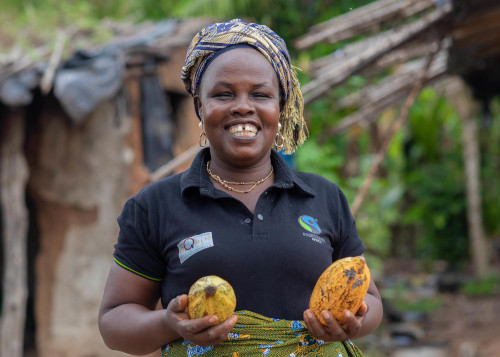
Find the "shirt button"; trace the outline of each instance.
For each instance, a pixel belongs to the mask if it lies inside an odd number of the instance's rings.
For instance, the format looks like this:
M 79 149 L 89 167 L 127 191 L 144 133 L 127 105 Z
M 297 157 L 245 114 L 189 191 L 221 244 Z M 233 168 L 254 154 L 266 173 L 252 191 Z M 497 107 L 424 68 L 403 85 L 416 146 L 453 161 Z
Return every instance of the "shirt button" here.
M 201 187 L 201 191 L 204 192 L 208 192 L 208 188 L 203 187 L 202 189 Z
M 263 215 L 262 214 L 258 214 L 258 216 L 257 216 L 260 221 L 264 220 L 263 219 Z
M 245 224 L 246 222 L 247 224 L 251 222 L 251 219 L 250 218 L 246 218 L 245 220 Z

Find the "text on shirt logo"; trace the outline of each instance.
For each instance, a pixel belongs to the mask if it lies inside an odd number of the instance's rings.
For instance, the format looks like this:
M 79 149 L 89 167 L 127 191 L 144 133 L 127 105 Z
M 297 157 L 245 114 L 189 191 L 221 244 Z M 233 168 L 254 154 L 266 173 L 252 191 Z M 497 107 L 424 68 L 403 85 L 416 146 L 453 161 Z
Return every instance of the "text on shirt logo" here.
M 316 242 L 321 244 L 325 244 L 326 243 L 325 239 L 317 235 L 321 233 L 321 230 L 317 222 L 313 217 L 305 215 L 303 215 L 299 217 L 298 221 L 302 228 L 308 231 L 309 233 L 302 232 L 303 236 L 309 237 L 312 240 Z
M 180 241 L 177 245 L 179 252 L 179 259 L 181 263 L 182 263 L 190 257 L 196 253 L 207 248 L 213 247 L 213 243 L 212 232 L 208 232 L 186 238 Z

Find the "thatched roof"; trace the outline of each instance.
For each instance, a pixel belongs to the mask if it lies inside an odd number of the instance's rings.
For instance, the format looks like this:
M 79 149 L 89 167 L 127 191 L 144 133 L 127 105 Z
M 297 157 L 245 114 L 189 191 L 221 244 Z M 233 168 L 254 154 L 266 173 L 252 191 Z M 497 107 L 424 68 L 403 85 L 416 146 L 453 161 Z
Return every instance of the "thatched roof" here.
M 356 108 L 354 113 L 346 117 L 334 127 L 326 129 L 324 136 L 340 133 L 355 125 L 363 125 L 375 119 L 385 109 L 399 104 L 410 92 L 420 77 L 424 86 L 446 78 L 450 73 L 459 73 L 473 86 L 479 70 L 488 73 L 489 80 L 483 83 L 491 83 L 486 89 L 484 85 L 478 87 L 489 95 L 499 94 L 500 76 L 500 3 L 495 0 L 380 0 L 314 26 L 303 36 L 295 40 L 296 49 L 303 50 L 321 43 L 342 43 L 343 47 L 328 55 L 311 62 L 308 70 L 313 79 L 302 87 L 306 104 L 320 98 L 331 96 L 332 89 L 343 84 L 353 75 L 360 74 L 370 77 L 389 72 L 388 76 L 367 86 L 361 91 L 341 99 L 334 105 L 338 108 L 347 107 Z
M 8 53 L 0 53 L 0 103 L 13 108 L 29 105 L 33 99 L 33 93 L 39 90 L 44 95 L 51 93 L 59 100 L 70 118 L 74 121 L 78 122 L 91 112 L 98 102 L 113 97 L 118 91 L 127 72 L 148 71 L 148 65 L 168 61 L 174 48 L 187 46 L 196 32 L 202 27 L 209 23 L 208 19 L 179 20 L 170 19 L 156 23 L 148 22 L 133 25 L 113 22 L 107 20 L 102 22 L 100 26 L 106 29 L 111 36 L 104 45 L 95 44 L 91 42 L 92 33 L 74 28 L 58 31 L 53 42 L 24 51 L 14 45 Z

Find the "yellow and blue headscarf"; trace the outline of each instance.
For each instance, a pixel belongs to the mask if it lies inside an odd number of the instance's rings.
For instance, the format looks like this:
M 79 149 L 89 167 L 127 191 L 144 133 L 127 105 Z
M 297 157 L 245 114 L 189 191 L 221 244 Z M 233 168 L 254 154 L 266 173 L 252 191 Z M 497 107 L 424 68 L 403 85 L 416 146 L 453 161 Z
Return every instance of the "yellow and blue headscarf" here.
M 234 45 L 245 44 L 254 48 L 264 55 L 271 64 L 277 75 L 283 95 L 284 104 L 280 114 L 281 132 L 283 136 L 283 152 L 290 155 L 300 145 L 304 142 L 308 134 L 306 124 L 303 117 L 303 99 L 295 69 L 291 64 L 285 41 L 267 26 L 254 23 L 247 23 L 239 18 L 226 22 L 209 25 L 196 34 L 188 49 L 185 63 L 182 69 L 181 77 L 188 93 L 194 97 L 196 93 L 205 69 L 218 52 Z

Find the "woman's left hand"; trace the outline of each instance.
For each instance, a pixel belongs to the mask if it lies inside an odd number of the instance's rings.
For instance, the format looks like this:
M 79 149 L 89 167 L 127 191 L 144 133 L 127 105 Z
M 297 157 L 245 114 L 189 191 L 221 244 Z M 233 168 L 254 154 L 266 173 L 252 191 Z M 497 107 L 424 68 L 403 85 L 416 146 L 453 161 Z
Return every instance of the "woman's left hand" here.
M 368 310 L 368 306 L 364 301 L 356 314 L 355 314 L 348 310 L 343 311 L 345 323 L 341 325 L 338 323 L 330 312 L 325 310 L 321 312 L 323 318 L 327 324 L 327 326 L 323 325 L 310 309 L 307 309 L 304 313 L 304 320 L 307 327 L 312 336 L 326 342 L 339 341 L 343 341 L 347 339 L 356 339 L 362 327 L 364 318 Z

